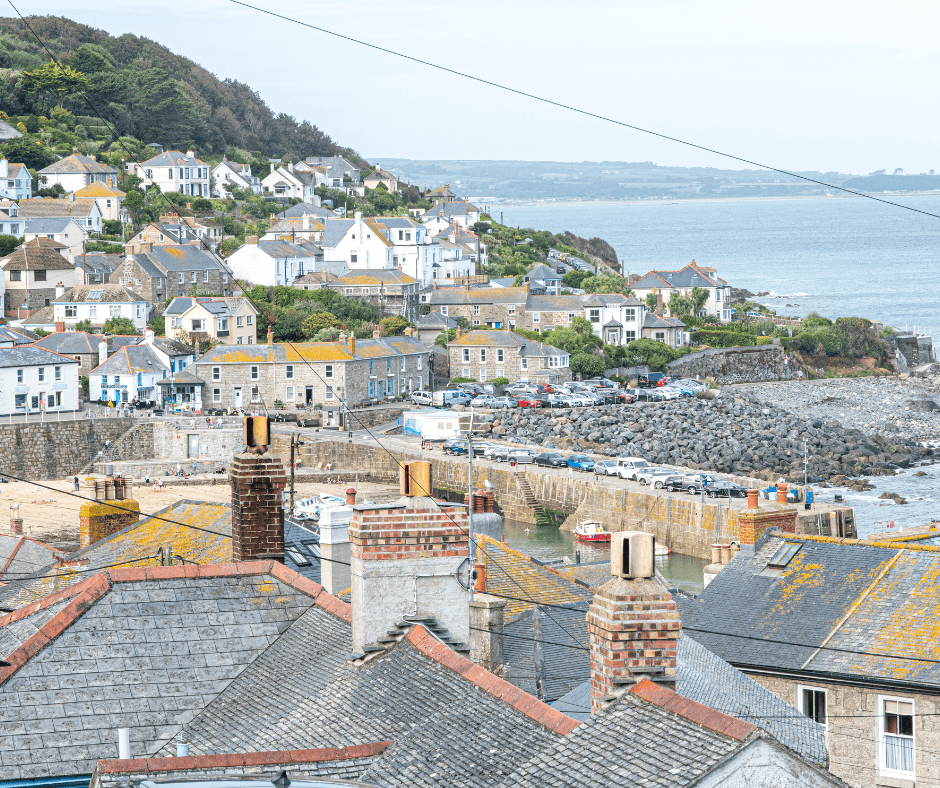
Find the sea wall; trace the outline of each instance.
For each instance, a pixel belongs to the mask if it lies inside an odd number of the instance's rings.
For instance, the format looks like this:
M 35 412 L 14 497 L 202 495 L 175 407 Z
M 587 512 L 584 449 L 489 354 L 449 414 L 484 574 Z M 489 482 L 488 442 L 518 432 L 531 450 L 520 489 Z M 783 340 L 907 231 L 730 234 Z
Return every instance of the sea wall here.
M 795 378 L 797 369 L 795 365 L 788 362 L 782 346 L 773 344 L 758 346 L 708 349 L 694 352 L 668 363 L 668 371 L 670 375 L 704 378 L 711 378 L 720 384 L 789 380 Z

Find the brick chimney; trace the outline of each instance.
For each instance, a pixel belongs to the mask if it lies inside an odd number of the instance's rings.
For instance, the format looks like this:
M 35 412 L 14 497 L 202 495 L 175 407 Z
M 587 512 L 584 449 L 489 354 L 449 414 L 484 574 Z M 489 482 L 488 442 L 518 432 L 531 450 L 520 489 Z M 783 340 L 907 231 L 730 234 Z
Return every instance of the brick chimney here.
M 245 235 L 245 245 L 251 245 L 258 246 L 258 235 Z
M 795 533 L 798 510 L 780 503 L 770 503 L 759 509 L 756 505 L 757 501 L 756 496 L 751 497 L 749 490 L 748 508 L 737 512 L 736 520 L 738 536 L 740 541 L 740 551 L 748 555 L 754 555 L 755 545 L 766 531 L 777 530 L 788 533 Z M 731 523 L 733 532 L 735 519 L 732 515 Z M 751 509 L 752 499 L 754 504 Z
M 348 338 L 348 348 L 350 355 L 355 356 L 356 350 L 356 339 L 354 334 L 350 334 Z
M 611 536 L 611 580 L 599 588 L 588 611 L 587 621 L 591 650 L 591 713 L 598 713 L 614 698 L 645 677 L 674 688 L 677 660 L 677 643 L 682 628 L 677 606 L 667 589 L 654 577 L 653 559 L 655 544 L 652 534 L 637 532 L 621 532 Z M 643 554 L 650 556 L 644 567 Z
M 65 333 L 65 323 L 61 320 L 57 320 L 54 325 L 55 329 L 55 333 Z
M 268 452 L 269 426 L 267 417 L 245 417 L 243 431 L 245 450 L 234 457 L 229 474 L 232 498 L 232 562 L 266 559 L 284 560 L 284 533 L 282 493 L 287 483 L 286 471 L 281 461 Z
M 656 288 L 656 294 L 657 298 L 655 312 L 656 315 L 662 317 L 664 312 L 664 303 L 662 291 Z
M 266 340 L 266 344 L 270 345 L 274 344 L 273 335 L 273 330 L 269 327 L 267 331 Z
M 373 330 L 372 335 L 373 339 L 377 339 L 381 338 L 381 330 L 378 326 Z
M 468 643 L 470 634 L 467 591 L 454 575 L 469 554 L 467 508 L 461 504 L 439 503 L 425 494 L 431 489 L 431 467 L 429 462 L 408 462 L 402 468 L 400 485 L 403 496 L 395 505 L 360 504 L 353 507 L 349 528 L 353 651 L 362 653 L 365 646 L 378 641 L 403 615 L 412 618 L 434 617 L 448 630 L 453 640 Z

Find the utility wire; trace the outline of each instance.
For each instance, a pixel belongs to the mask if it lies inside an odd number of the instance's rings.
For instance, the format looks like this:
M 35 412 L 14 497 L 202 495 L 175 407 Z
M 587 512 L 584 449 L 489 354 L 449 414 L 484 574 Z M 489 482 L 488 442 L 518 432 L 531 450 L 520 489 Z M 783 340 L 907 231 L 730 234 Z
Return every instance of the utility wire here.
M 829 183 L 796 173 L 744 158 L 702 145 L 621 121 L 596 113 L 463 72 L 355 38 L 250 4 L 236 0 L 228 0 L 233 4 L 349 42 L 504 91 L 571 112 L 716 155 L 828 188 L 939 219 L 940 215 Z

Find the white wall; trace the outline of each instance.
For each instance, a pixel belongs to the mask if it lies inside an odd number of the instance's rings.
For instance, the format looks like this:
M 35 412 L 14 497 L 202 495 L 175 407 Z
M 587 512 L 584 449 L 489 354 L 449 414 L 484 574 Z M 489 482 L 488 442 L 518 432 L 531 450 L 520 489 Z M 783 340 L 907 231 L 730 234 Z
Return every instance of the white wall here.
M 696 788 L 833 788 L 846 785 L 829 772 L 811 765 L 776 742 L 772 744 L 764 739 L 757 739 L 695 783 Z
M 31 413 L 38 413 L 38 408 L 33 407 L 33 397 L 41 395 L 46 399 L 46 413 L 79 410 L 79 363 L 70 363 L 63 359 L 61 365 L 51 360 L 49 364 L 21 367 L 0 367 L 0 415 L 24 413 L 24 408 L 15 408 L 16 394 L 25 395 Z M 48 396 L 55 396 L 61 391 L 61 405 L 48 406 Z M 17 369 L 23 369 L 25 379 L 20 384 L 17 379 Z M 55 369 L 58 365 L 62 379 L 55 380 Z M 44 369 L 44 381 L 39 381 L 39 369 Z
M 54 320 L 64 322 L 67 326 L 71 326 L 83 320 L 89 320 L 96 325 L 103 325 L 110 317 L 125 317 L 131 320 L 138 331 L 143 332 L 146 327 L 149 311 L 149 307 L 147 301 L 113 304 L 105 302 L 94 303 L 84 302 L 73 304 L 57 303 L 53 304 Z M 66 306 L 76 306 L 76 315 L 66 317 Z M 114 311 L 120 314 L 112 314 L 111 306 L 118 308 Z

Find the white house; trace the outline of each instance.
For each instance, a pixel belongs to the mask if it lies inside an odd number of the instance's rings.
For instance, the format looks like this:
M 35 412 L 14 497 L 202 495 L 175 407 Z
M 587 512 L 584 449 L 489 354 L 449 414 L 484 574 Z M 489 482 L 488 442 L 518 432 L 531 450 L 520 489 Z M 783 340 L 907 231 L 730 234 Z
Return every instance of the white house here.
M 373 218 L 363 218 L 361 212 L 356 212 L 354 219 L 329 219 L 324 222 L 324 232 L 321 244 L 325 262 L 343 263 L 349 270 L 393 268 L 394 245 L 386 236 L 387 228 L 382 225 L 381 220 Z
M 72 219 L 87 233 L 100 233 L 102 229 L 102 222 L 103 214 L 94 198 L 78 198 L 73 194 L 69 194 L 67 198 L 56 199 L 48 198 L 37 198 L 21 202 L 19 209 L 19 217 L 26 220 L 37 219 Z
M 74 259 L 82 253 L 87 235 L 84 229 L 79 225 L 75 219 L 65 218 L 32 218 L 23 220 L 23 236 L 25 243 L 38 238 L 46 238 L 52 240 L 65 247 L 65 255 L 70 259 Z
M 155 185 L 163 192 L 178 192 L 186 195 L 210 197 L 210 171 L 209 165 L 195 158 L 193 152 L 182 153 L 178 151 L 168 151 L 159 154 L 141 164 L 133 163 L 134 173 L 141 178 L 145 191 Z
M 275 196 L 296 199 L 319 206 L 320 199 L 315 192 L 316 187 L 322 185 L 325 179 L 325 171 L 321 168 L 296 169 L 291 161 L 275 169 L 272 161 L 270 173 L 261 181 L 264 192 Z
M 465 229 L 470 228 L 480 220 L 480 210 L 469 202 L 463 201 L 438 202 L 420 217 L 423 223 L 432 235 L 436 235 L 452 224 L 456 224 Z
M 96 182 L 75 191 L 75 197 L 81 199 L 93 199 L 101 212 L 102 220 L 112 221 L 119 220 L 121 205 L 126 194 L 108 183 Z
M 191 348 L 176 341 L 154 336 L 153 332 L 148 330 L 145 337 L 139 344 L 123 346 L 103 361 L 89 373 L 89 397 L 90 401 L 115 402 L 138 402 L 161 403 L 159 382 L 186 367 L 195 360 Z M 107 342 L 102 342 L 99 346 L 106 356 Z
M 3 157 L 0 161 L 0 197 L 11 200 L 25 200 L 32 197 L 32 177 L 28 170 L 23 164 L 9 163 L 7 159 Z
M 93 327 L 102 327 L 109 318 L 123 317 L 130 320 L 138 331 L 143 332 L 146 327 L 150 309 L 149 304 L 145 298 L 124 287 L 112 284 L 84 285 L 71 288 L 52 302 L 55 323 L 63 322 L 66 326 L 73 326 L 80 321 L 89 320 Z
M 212 169 L 213 187 L 213 196 L 223 197 L 227 194 L 223 187 L 228 184 L 239 189 L 247 189 L 256 194 L 262 194 L 263 188 L 260 179 L 253 175 L 250 166 L 224 159 Z
M 57 184 L 61 185 L 67 193 L 73 193 L 93 183 L 117 183 L 118 168 L 97 162 L 94 156 L 88 156 L 72 154 L 42 169 L 37 172 L 38 188 L 43 189 L 49 188 Z
M 349 185 L 361 186 L 360 177 L 360 169 L 340 155 L 336 157 L 306 157 L 304 164 L 313 167 L 322 167 L 326 169 L 326 176 L 325 185 L 332 189 L 341 189 Z
M 651 271 L 630 286 L 638 298 L 644 299 L 651 293 L 662 293 L 664 304 L 667 310 L 670 297 L 674 292 L 687 298 L 692 292 L 693 288 L 698 287 L 706 291 L 708 298 L 699 316 L 712 315 L 725 322 L 731 321 L 731 286 L 724 280 L 719 278 L 715 269 L 699 266 L 693 262 L 681 269 L 672 271 Z
M 257 236 L 246 236 L 246 243 L 227 258 L 226 263 L 237 280 L 263 285 L 291 285 L 294 280 L 309 273 L 326 270 L 341 276 L 347 270 L 342 263 L 327 263 L 318 257 L 320 252 L 319 247 L 307 242 L 293 243 L 281 240 L 258 240 Z
M 76 359 L 33 346 L 0 347 L 0 415 L 79 410 L 79 374 L 80 362 Z
M 0 199 L 0 234 L 6 234 L 18 237 L 23 237 L 24 231 L 23 221 L 19 217 L 19 207 L 17 203 L 8 199 Z

